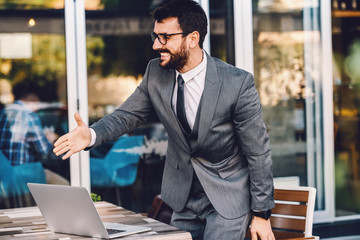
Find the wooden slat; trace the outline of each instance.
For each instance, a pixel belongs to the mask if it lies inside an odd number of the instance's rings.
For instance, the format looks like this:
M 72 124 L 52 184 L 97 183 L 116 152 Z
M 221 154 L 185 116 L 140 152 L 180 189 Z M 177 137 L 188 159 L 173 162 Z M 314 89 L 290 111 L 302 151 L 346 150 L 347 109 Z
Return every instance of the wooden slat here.
M 278 214 L 294 216 L 301 216 L 306 217 L 307 205 L 296 205 L 290 204 L 276 203 L 275 206 L 276 207 L 272 209 L 272 213 L 274 214 Z
M 284 218 L 280 217 L 272 216 L 270 220 L 271 220 L 271 224 L 273 228 L 287 229 L 292 230 L 304 231 L 305 229 L 305 219 L 298 219 Z
M 303 233 L 293 232 L 285 231 L 273 230 L 274 236 L 275 234 L 275 239 L 284 239 L 297 238 L 301 238 L 305 236 Z
M 313 236 L 312 237 L 308 237 L 294 238 L 288 238 L 282 240 L 305 240 L 318 239 L 317 237 Z
M 288 201 L 303 202 L 307 202 L 309 193 L 308 191 L 291 190 L 287 190 L 275 189 L 274 193 L 275 197 L 274 195 L 275 200 Z
M 304 239 L 305 234 L 303 233 L 296 232 L 282 231 L 274 229 L 273 228 L 273 232 L 275 236 L 275 239 L 295 239 L 299 238 Z M 251 234 L 249 229 L 246 234 L 246 239 L 251 239 Z M 313 238 L 308 238 L 311 239 Z

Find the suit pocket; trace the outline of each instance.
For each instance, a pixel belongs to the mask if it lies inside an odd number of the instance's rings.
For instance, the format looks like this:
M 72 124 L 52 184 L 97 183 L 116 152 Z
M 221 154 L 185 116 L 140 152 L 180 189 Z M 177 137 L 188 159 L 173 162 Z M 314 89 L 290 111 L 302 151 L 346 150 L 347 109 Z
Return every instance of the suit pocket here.
M 219 176 L 224 179 L 229 177 L 242 169 L 244 170 L 248 169 L 241 163 L 243 162 L 242 158 L 235 157 L 229 161 L 227 165 L 220 169 L 218 171 Z
M 225 116 L 227 117 L 222 117 L 214 119 L 213 119 L 211 123 L 211 127 L 215 127 L 220 124 L 227 122 L 230 120 L 230 115 Z
M 172 156 L 171 154 L 167 153 L 166 159 L 165 162 L 166 165 L 170 165 L 172 167 L 176 169 L 179 169 L 179 164 L 177 160 L 173 157 Z

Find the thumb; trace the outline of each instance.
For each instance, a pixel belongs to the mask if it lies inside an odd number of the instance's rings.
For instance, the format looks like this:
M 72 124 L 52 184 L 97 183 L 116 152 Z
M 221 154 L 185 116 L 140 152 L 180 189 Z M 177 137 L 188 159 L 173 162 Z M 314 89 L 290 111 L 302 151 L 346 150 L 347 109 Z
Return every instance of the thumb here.
M 76 121 L 78 126 L 81 127 L 79 126 L 84 126 L 85 124 L 82 120 L 82 119 L 79 113 L 76 112 L 74 115 L 74 117 Z

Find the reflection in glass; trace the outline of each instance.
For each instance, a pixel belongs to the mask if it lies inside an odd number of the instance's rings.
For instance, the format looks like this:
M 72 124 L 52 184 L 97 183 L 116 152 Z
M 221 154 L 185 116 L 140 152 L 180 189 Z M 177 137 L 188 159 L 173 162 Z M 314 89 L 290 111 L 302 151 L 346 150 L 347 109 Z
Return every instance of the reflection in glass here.
M 209 0 L 210 16 L 209 15 L 210 21 L 209 20 L 210 29 L 210 33 L 208 33 L 210 38 L 211 56 L 216 57 L 226 62 L 228 57 L 227 54 L 229 50 L 227 44 L 227 38 L 229 37 L 227 32 L 226 25 L 227 16 L 232 14 L 227 12 L 227 6 L 231 4 L 232 6 L 232 0 L 230 2 L 229 0 L 223 1 Z M 232 48 L 230 51 L 234 51 Z
M 359 70 L 360 52 L 360 37 L 359 33 L 360 21 L 360 15 L 358 11 L 345 11 L 350 10 L 353 6 L 333 4 L 332 17 L 333 66 L 333 90 L 334 112 L 335 162 L 335 192 L 336 216 L 346 216 L 360 213 L 360 173 L 359 169 L 360 161 L 360 156 L 359 152 L 360 146 L 360 130 L 359 126 L 360 122 L 360 74 Z
M 4 9 L 5 10 L 11 10 L 15 9 L 20 10 L 32 10 L 37 9 L 35 10 L 44 9 L 64 9 L 64 0 L 49 0 L 45 1 L 39 0 L 31 0 L 27 1 L 23 0 L 0 0 L 0 10 Z
M 93 123 L 102 117 L 112 112 L 125 101 L 140 83 L 149 60 L 159 55 L 152 50 L 152 43 L 150 34 L 153 30 L 153 23 L 149 13 L 156 5 L 156 1 L 132 0 L 130 1 L 102 1 L 97 5 L 90 6 L 90 1 L 85 1 L 86 15 L 86 37 L 87 51 L 89 124 Z M 146 212 L 150 205 L 155 195 L 160 193 L 160 188 L 165 154 L 167 143 L 167 135 L 163 127 L 157 120 L 153 119 L 145 125 L 140 127 L 127 136 L 122 137 L 93 149 L 90 153 L 90 165 L 92 192 L 98 194 L 103 200 L 117 204 L 138 212 Z M 129 179 L 122 179 L 128 184 L 121 184 L 117 176 L 123 172 L 123 167 L 131 158 L 137 172 L 137 176 L 135 180 L 128 175 Z M 124 156 L 135 149 L 136 158 Z M 113 162 L 113 168 L 106 168 L 104 162 Z M 137 141 L 133 136 L 140 136 L 141 142 Z M 107 169 L 108 174 L 106 175 L 101 169 Z M 134 172 L 133 166 L 129 172 Z
M 307 23 L 311 22 L 315 27 L 318 22 L 317 14 L 319 10 L 318 1 L 289 1 L 267 0 L 253 0 L 253 8 L 254 76 L 263 108 L 263 116 L 269 132 L 272 147 L 273 169 L 276 185 L 284 184 L 290 185 L 314 186 L 318 189 L 317 204 L 318 209 L 324 209 L 323 201 L 322 182 L 316 182 L 323 174 L 322 166 L 321 147 L 314 144 L 322 139 L 319 124 L 321 117 L 319 105 L 321 101 L 318 86 L 320 81 L 318 64 L 320 60 L 314 55 L 320 48 L 320 34 L 319 29 L 308 28 Z M 308 14 L 310 10 L 313 14 Z
M 0 1 L 0 113 L 2 133 L 7 131 L 3 129 L 10 129 L 8 136 L 1 135 L 1 157 L 2 163 L 0 169 L 1 195 L 0 208 L 27 206 L 34 204 L 26 186 L 26 181 L 32 181 L 54 183 L 51 179 L 46 177 L 50 176 L 48 170 L 62 177 L 65 184 L 69 184 L 69 162 L 61 160 L 52 154 L 52 142 L 59 136 L 68 131 L 67 116 L 66 83 L 66 66 L 64 24 L 64 1 L 36 1 Z M 8 126 L 14 126 L 11 119 L 9 109 L 17 104 L 14 100 L 14 87 L 20 84 L 31 85 L 37 96 L 30 101 L 31 105 L 26 105 L 29 115 L 31 113 L 36 124 L 28 130 L 40 129 L 42 136 L 48 136 L 48 144 L 45 152 L 40 155 L 34 155 L 40 147 L 29 143 L 29 157 L 24 158 L 35 162 L 32 164 L 18 164 L 14 162 L 9 165 L 13 158 L 11 154 L 9 145 L 3 144 L 9 141 L 13 142 L 19 131 Z M 20 121 L 21 129 L 25 130 L 29 120 L 21 117 Z M 28 179 L 39 169 L 38 179 Z M 27 141 L 25 137 L 17 144 L 22 145 Z M 27 134 L 30 139 L 34 138 L 31 134 Z M 10 179 L 16 179 L 16 183 Z M 23 159 L 19 157 L 14 159 Z M 11 185 L 11 191 L 8 190 Z

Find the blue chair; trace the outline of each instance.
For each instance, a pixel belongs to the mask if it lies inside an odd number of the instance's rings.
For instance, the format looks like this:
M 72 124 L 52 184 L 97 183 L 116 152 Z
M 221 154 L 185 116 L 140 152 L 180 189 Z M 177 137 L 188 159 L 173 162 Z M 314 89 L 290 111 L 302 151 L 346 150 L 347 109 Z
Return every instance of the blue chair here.
M 114 187 L 116 188 L 117 198 L 118 204 L 120 205 L 119 187 L 123 187 L 130 186 L 135 182 L 137 174 L 138 169 L 138 165 L 140 157 L 140 151 L 136 152 L 136 147 L 141 147 L 144 142 L 144 136 L 143 135 L 139 136 L 123 136 L 118 139 L 104 158 L 98 158 L 90 157 L 90 165 L 91 183 L 92 187 L 109 188 Z
M 0 197 L 2 198 L 17 197 L 23 195 L 29 194 L 29 190 L 27 186 L 27 182 L 40 183 L 46 183 L 46 179 L 44 169 L 40 162 L 28 163 L 20 165 L 12 166 L 9 161 L 0 150 Z

